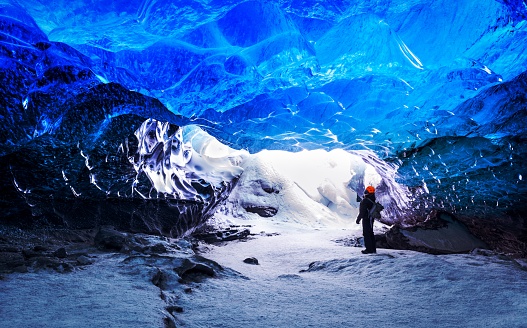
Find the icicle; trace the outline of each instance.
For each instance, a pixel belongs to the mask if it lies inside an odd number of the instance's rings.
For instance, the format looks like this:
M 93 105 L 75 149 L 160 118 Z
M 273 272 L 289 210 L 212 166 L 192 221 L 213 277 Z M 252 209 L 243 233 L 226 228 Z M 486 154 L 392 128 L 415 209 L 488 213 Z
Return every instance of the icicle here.
M 31 191 L 27 189 L 25 189 L 25 190 L 20 187 L 15 178 L 13 178 L 13 182 L 15 186 L 16 189 L 20 192 L 24 194 L 30 193 Z
M 80 153 L 83 158 L 85 158 L 85 165 L 90 171 L 94 168 L 89 165 L 89 156 L 84 154 L 82 150 L 81 149 Z
M 70 189 L 71 189 L 75 197 L 77 197 L 81 196 L 81 193 L 77 193 L 73 187 L 73 186 L 70 185 Z
M 90 183 L 91 183 L 99 189 L 99 190 L 104 191 L 100 186 L 99 187 L 96 180 L 96 176 L 94 174 L 90 173 L 89 178 L 90 176 Z

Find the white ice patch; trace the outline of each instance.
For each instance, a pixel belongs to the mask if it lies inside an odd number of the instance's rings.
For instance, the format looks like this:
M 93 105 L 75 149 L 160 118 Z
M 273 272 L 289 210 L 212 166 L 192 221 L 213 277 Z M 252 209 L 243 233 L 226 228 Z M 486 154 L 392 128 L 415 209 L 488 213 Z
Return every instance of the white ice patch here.
M 215 214 L 216 218 L 229 216 L 247 220 L 259 219 L 280 222 L 296 222 L 312 227 L 355 225 L 358 209 L 357 194 L 362 195 L 365 185 L 379 186 L 383 180 L 392 179 L 391 183 L 396 185 L 390 172 L 382 172 L 383 176 L 373 164 L 366 163 L 364 158 L 367 154 L 350 153 L 344 150 L 333 150 L 329 152 L 323 150 L 305 151 L 294 153 L 283 151 L 266 151 L 244 156 L 241 165 L 244 171 L 237 185 L 224 206 Z M 265 219 L 245 210 L 250 207 L 255 208 L 272 208 L 277 210 L 276 215 Z

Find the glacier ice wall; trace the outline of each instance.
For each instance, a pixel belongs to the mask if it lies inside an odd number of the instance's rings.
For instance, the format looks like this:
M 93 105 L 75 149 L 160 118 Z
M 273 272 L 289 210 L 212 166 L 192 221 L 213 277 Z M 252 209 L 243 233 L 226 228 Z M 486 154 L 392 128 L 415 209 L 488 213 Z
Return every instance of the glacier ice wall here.
M 149 118 L 179 126 L 196 125 L 232 148 L 255 152 L 266 149 L 296 151 L 321 149 L 370 150 L 398 169 L 399 179 L 414 194 L 415 202 L 407 217 L 422 217 L 434 206 L 451 210 L 482 235 L 511 240 L 508 247 L 525 250 L 526 227 L 525 134 L 527 50 L 527 6 L 524 0 L 494 0 L 450 2 L 444 0 L 382 1 L 253 1 L 83 1 L 4 0 L 0 2 L 2 105 L 1 155 L 40 153 L 34 147 L 64 148 L 57 143 L 80 144 L 69 153 L 104 148 L 104 155 L 128 136 Z M 11 179 L 15 165 L 4 156 L 5 174 Z M 156 181 L 146 173 L 144 181 Z
M 117 83 L 107 82 L 91 70 L 91 60 L 66 44 L 49 41 L 26 13 L 16 3 L 0 3 L 2 36 L 0 73 L 2 101 L 1 114 L 3 121 L 0 131 L 1 144 L 0 153 L 2 222 L 21 226 L 88 228 L 103 224 L 111 224 L 122 229 L 178 236 L 188 233 L 203 223 L 213 214 L 215 206 L 227 197 L 242 171 L 231 157 L 211 158 L 203 151 L 208 143 L 216 140 L 199 129 L 182 127 L 190 121 L 186 118 L 172 113 L 158 100 L 130 90 Z

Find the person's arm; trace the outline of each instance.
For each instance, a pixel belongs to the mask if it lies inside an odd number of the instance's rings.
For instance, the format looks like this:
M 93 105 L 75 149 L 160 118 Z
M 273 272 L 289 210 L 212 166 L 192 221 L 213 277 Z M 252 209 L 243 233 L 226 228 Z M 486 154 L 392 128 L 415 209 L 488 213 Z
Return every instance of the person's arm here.
M 363 214 L 365 205 L 364 202 L 364 198 L 360 203 L 359 208 L 359 212 L 356 221 L 357 224 L 360 224 L 361 219 L 365 218 Z

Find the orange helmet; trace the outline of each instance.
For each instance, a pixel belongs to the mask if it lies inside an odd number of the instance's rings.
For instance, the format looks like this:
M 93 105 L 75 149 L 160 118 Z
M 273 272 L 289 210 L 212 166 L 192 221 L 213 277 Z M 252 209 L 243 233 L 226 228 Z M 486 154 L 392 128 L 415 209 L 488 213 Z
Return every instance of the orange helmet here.
M 372 186 L 368 186 L 367 188 L 366 186 L 365 194 L 371 194 L 375 193 L 375 188 Z

